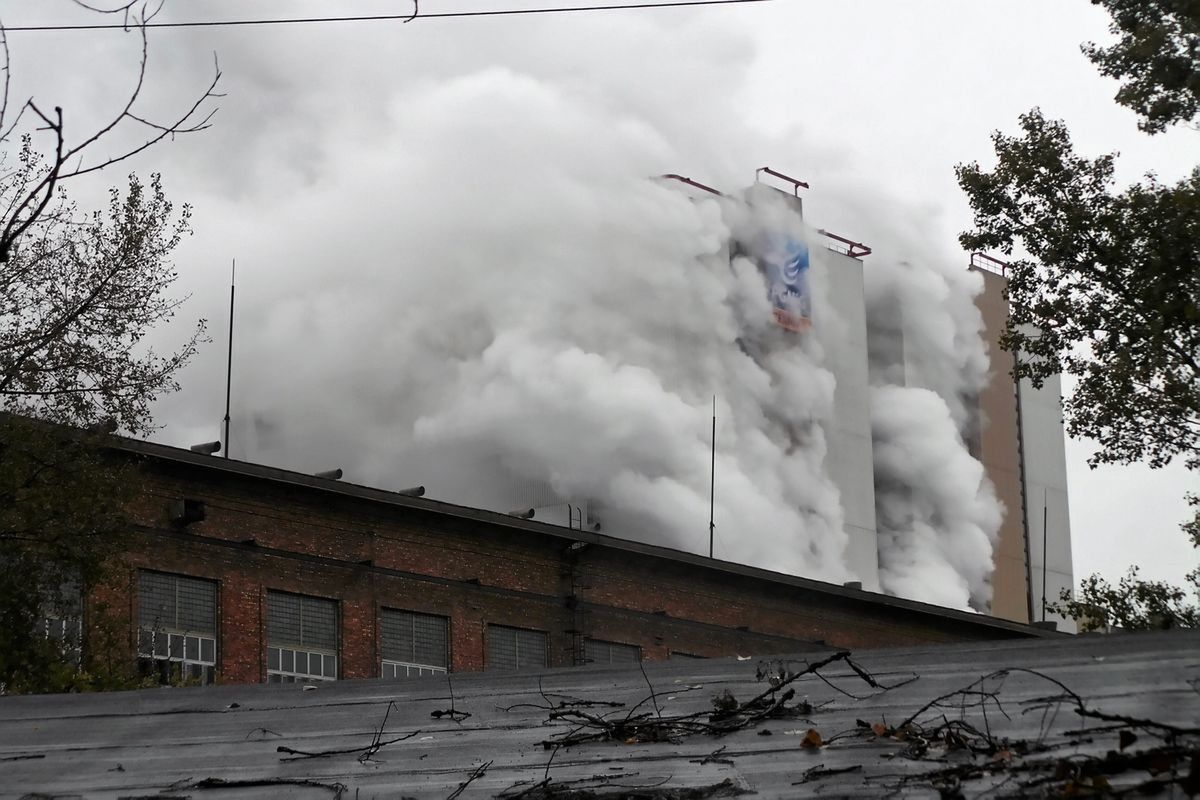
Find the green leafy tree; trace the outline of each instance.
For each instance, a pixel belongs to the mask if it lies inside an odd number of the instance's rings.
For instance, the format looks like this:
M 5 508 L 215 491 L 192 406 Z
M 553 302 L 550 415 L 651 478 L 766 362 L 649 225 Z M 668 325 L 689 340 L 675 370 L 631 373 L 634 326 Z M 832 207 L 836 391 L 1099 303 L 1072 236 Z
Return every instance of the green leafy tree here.
M 1138 567 L 1131 567 L 1115 587 L 1098 575 L 1092 575 L 1082 581 L 1077 597 L 1073 598 L 1065 591 L 1058 602 L 1049 605 L 1050 610 L 1076 619 L 1082 631 L 1106 631 L 1116 628 L 1127 630 L 1158 630 L 1200 627 L 1200 606 L 1188 602 L 1188 591 L 1165 582 L 1142 580 L 1138 578 Z M 1194 572 L 1189 578 L 1194 592 L 1200 589 Z
M 6 692 L 47 691 L 123 686 L 128 676 L 104 667 L 102 655 L 90 647 L 84 659 L 80 590 L 102 579 L 124 540 L 124 505 L 135 489 L 134 470 L 104 456 L 100 433 L 69 430 L 7 413 L 0 418 L 0 682 Z M 104 625 L 98 614 L 89 614 L 89 623 Z
M 1160 133 L 1173 124 L 1195 120 L 1200 111 L 1200 5 L 1195 0 L 1092 0 L 1093 4 L 1103 6 L 1111 16 L 1110 32 L 1118 37 L 1116 44 L 1102 48 L 1092 43 L 1084 44 L 1083 51 L 1104 75 L 1124 81 L 1115 98 L 1117 102 L 1132 109 L 1141 116 L 1140 128 L 1150 133 Z
M 1157 469 L 1179 458 L 1189 470 L 1200 470 L 1200 230 L 1200 167 L 1175 183 L 1163 183 L 1152 174 L 1124 189 L 1114 187 L 1114 154 L 1091 159 L 1076 154 L 1066 126 L 1034 109 L 1020 117 L 1020 135 L 993 134 L 997 165 L 988 171 L 976 163 L 958 165 L 956 175 L 974 211 L 974 229 L 959 236 L 968 250 L 999 250 L 1010 257 L 1008 290 L 1011 314 L 1001 345 L 1018 356 L 1014 374 L 1039 386 L 1050 375 L 1066 373 L 1076 378 L 1076 388 L 1063 402 L 1068 433 L 1100 443 L 1090 464 L 1144 462 Z M 1141 115 L 1140 128 L 1152 134 L 1195 119 L 1200 106 L 1200 4 L 1192 0 L 1091 0 L 1109 11 L 1117 41 L 1107 48 L 1088 43 L 1083 50 L 1105 75 L 1123 81 L 1115 99 Z M 1133 569 L 1115 589 L 1095 575 L 1083 582 L 1077 602 L 1065 596 L 1057 609 L 1073 615 L 1102 608 L 1109 625 L 1149 627 L 1152 619 L 1169 618 L 1179 625 L 1196 624 L 1196 610 L 1185 605 L 1186 593 L 1165 584 L 1139 581 Z M 1200 504 L 1191 496 L 1197 514 L 1183 526 L 1195 544 L 1200 533 Z
M 124 545 L 124 508 L 137 487 L 135 468 L 110 456 L 103 444 L 113 430 L 142 435 L 152 428 L 150 405 L 155 398 L 176 388 L 174 376 L 195 351 L 205 329 L 202 321 L 175 351 L 161 355 L 146 345 L 148 332 L 173 316 L 180 302 L 167 294 L 176 277 L 169 256 L 188 232 L 189 209 L 175 213 L 156 173 L 147 185 L 131 174 L 124 189 L 112 189 L 107 210 L 84 214 L 68 200 L 65 189 L 71 181 L 112 166 L 174 135 L 204 129 L 212 113 L 206 109 L 219 76 L 174 119 L 152 121 L 137 107 L 147 65 L 147 4 L 132 0 L 116 8 L 141 46 L 142 60 L 127 101 L 105 124 L 70 139 L 63 109 L 46 107 L 31 98 L 18 106 L 10 105 L 7 37 L 0 25 L 0 55 L 5 76 L 0 108 L 0 691 L 48 691 L 128 685 L 128 632 L 113 631 L 95 606 L 88 608 L 86 638 L 78 622 L 82 595 L 109 574 Z M 91 646 L 104 639 L 125 650 L 116 661 Z M 135 142 L 114 151 L 108 141 Z
M 1016 374 L 1039 385 L 1047 377 L 1064 372 L 1076 376 L 1078 386 L 1063 406 L 1070 435 L 1094 438 L 1101 446 L 1092 463 L 1145 461 L 1160 468 L 1179 455 L 1192 470 L 1200 467 L 1200 253 L 1196 246 L 1200 216 L 1200 169 L 1175 184 L 1162 184 L 1152 176 L 1120 192 L 1113 192 L 1113 155 L 1090 159 L 1075 154 L 1066 127 L 1035 110 L 1021 116 L 1022 136 L 993 135 L 998 162 L 990 173 L 974 163 L 957 167 L 958 179 L 974 208 L 976 229 L 959 237 L 964 247 L 974 250 L 997 249 L 1010 255 L 1008 290 L 1011 312 L 1001 346 L 1020 355 Z

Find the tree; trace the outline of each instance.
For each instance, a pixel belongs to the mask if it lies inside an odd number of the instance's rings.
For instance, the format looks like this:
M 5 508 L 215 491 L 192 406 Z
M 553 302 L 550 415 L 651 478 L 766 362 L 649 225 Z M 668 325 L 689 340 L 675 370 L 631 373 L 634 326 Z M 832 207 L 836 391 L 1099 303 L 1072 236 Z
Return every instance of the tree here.
M 99 659 L 89 658 L 85 664 L 74 655 L 82 646 L 80 590 L 103 579 L 124 538 L 124 507 L 135 488 L 131 469 L 106 457 L 96 433 L 65 431 L 23 416 L 0 415 L 0 566 L 0 683 L 5 691 L 61 691 L 93 685 L 122 685 L 121 676 L 96 674 Z
M 68 206 L 34 225 L 14 246 L 0 273 L 0 318 L 7 322 L 0 332 L 0 392 L 7 411 L 82 427 L 106 423 L 131 432 L 144 432 L 151 423 L 149 404 L 156 396 L 174 388 L 173 376 L 194 352 L 204 327 L 201 322 L 179 351 L 162 357 L 150 350 L 138 351 L 148 330 L 172 316 L 180 301 L 164 294 L 177 277 L 167 257 L 188 231 L 189 208 L 175 220 L 156 173 L 147 188 L 132 174 L 125 195 L 113 188 L 107 216 L 99 212 L 82 218 Z
M 1200 112 L 1200 8 L 1195 0 L 1092 0 L 1093 4 L 1104 6 L 1111 16 L 1110 32 L 1119 37 L 1118 41 L 1106 49 L 1091 43 L 1083 45 L 1083 51 L 1105 76 L 1126 81 L 1115 97 L 1117 102 L 1130 108 L 1143 117 L 1139 127 L 1150 133 L 1161 133 L 1170 125 L 1195 119 Z
M 1049 376 L 1065 372 L 1077 378 L 1076 389 L 1063 402 L 1068 434 L 1092 438 L 1100 444 L 1089 464 L 1145 462 L 1157 469 L 1180 457 L 1188 470 L 1200 470 L 1200 214 L 1200 167 L 1175 184 L 1162 183 L 1152 174 L 1124 190 L 1114 191 L 1114 154 L 1089 159 L 1076 154 L 1065 123 L 1045 118 L 1036 108 L 1020 117 L 1021 135 L 992 134 L 998 163 L 990 172 L 975 163 L 957 165 L 955 174 L 974 211 L 974 230 L 961 234 L 960 243 L 969 250 L 997 249 L 1012 257 L 1008 268 L 1010 320 L 1000 344 L 1017 356 L 1014 375 L 1038 386 Z M 1141 115 L 1140 128 L 1152 134 L 1195 119 L 1200 107 L 1200 4 L 1192 0 L 1091 0 L 1109 11 L 1116 43 L 1106 48 L 1087 43 L 1082 49 L 1104 74 L 1124 81 L 1115 98 Z M 1056 609 L 1073 615 L 1101 609 L 1111 625 L 1145 625 L 1168 616 L 1178 624 L 1196 624 L 1197 612 L 1185 604 L 1186 593 L 1168 585 L 1137 580 L 1135 568 L 1114 589 L 1096 575 L 1083 582 L 1078 602 L 1065 593 Z M 1197 513 L 1183 528 L 1200 547 L 1200 500 L 1188 497 Z
M 1151 176 L 1119 193 L 1112 192 L 1114 156 L 1107 155 L 1091 160 L 1075 155 L 1065 124 L 1047 119 L 1036 109 L 1020 117 L 1024 136 L 993 135 L 998 165 L 987 173 L 976 163 L 957 167 L 958 180 L 974 208 L 976 230 L 959 236 L 966 249 L 997 249 L 1012 256 L 1018 243 L 1024 254 L 1008 263 L 1010 321 L 1000 344 L 1020 356 L 1016 374 L 1039 385 L 1045 378 L 1065 371 L 1078 379 L 1077 389 L 1063 404 L 1070 435 L 1091 437 L 1101 444 L 1092 463 L 1145 461 L 1158 468 L 1180 455 L 1191 469 L 1200 468 L 1200 254 L 1195 245 L 1200 227 L 1200 169 L 1174 185 L 1164 185 Z
M 1051 611 L 1079 620 L 1081 631 L 1105 631 L 1115 628 L 1126 630 L 1158 630 L 1200 627 L 1200 606 L 1188 604 L 1186 591 L 1165 582 L 1139 580 L 1137 567 L 1131 567 L 1115 587 L 1096 574 L 1082 580 L 1078 599 L 1074 599 L 1064 593 L 1059 603 L 1049 604 Z M 1195 587 L 1195 574 L 1191 579 Z
M 60 623 L 87 588 L 102 580 L 122 548 L 126 502 L 136 489 L 135 469 L 110 457 L 103 447 L 107 434 L 117 430 L 143 435 L 152 428 L 150 405 L 157 396 L 177 388 L 174 377 L 204 336 L 202 320 L 176 351 L 161 356 L 145 345 L 149 331 L 175 314 L 180 301 L 167 295 L 176 275 L 169 257 L 188 230 L 189 208 L 175 214 L 156 173 L 147 184 L 130 174 L 125 190 L 112 189 L 107 211 L 84 214 L 66 198 L 67 183 L 107 168 L 175 135 L 207 128 L 219 73 L 173 120 L 153 122 L 137 107 L 147 68 L 147 3 L 132 0 L 107 11 L 76 3 L 92 11 L 121 14 L 140 45 L 142 58 L 127 102 L 104 123 L 71 139 L 65 111 L 28 99 L 10 114 L 8 37 L 0 25 L 0 45 L 5 77 L 0 105 L 0 349 L 0 515 L 0 690 L 58 690 L 112 684 L 95 652 L 83 651 L 84 672 L 63 661 L 77 643 L 47 641 L 46 633 L 69 634 L 72 626 Z M 142 132 L 133 145 L 111 150 L 109 143 Z

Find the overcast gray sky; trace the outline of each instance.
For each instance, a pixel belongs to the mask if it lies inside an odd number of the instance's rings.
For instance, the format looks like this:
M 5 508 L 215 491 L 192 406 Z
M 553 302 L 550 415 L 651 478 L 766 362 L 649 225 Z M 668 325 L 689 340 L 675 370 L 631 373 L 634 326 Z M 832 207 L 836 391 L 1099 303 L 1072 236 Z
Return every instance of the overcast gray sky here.
M 147 103 L 151 109 L 177 107 L 188 93 L 203 87 L 217 52 L 225 91 L 214 129 L 164 145 L 130 163 L 135 170 L 162 172 L 170 196 L 195 207 L 195 234 L 178 253 L 182 287 L 193 295 L 180 317 L 209 319 L 214 340 L 183 376 L 183 392 L 160 403 L 161 440 L 178 445 L 215 437 L 222 412 L 228 262 L 239 261 L 239 320 L 260 335 L 246 361 L 276 394 L 319 392 L 328 375 L 297 389 L 310 365 L 346 357 L 330 340 L 350 335 L 363 357 L 388 351 L 338 306 L 339 284 L 358 260 L 420 259 L 437 240 L 394 239 L 393 231 L 417 218 L 449 240 L 474 227 L 479 202 L 510 204 L 509 218 L 487 245 L 502 264 L 505 238 L 537 237 L 540 206 L 505 195 L 506 160 L 546 171 L 545 184 L 554 185 L 554 165 L 595 163 L 591 180 L 604 181 L 604 165 L 624 158 L 645 173 L 677 172 L 730 189 L 747 183 L 764 163 L 810 181 L 805 213 L 811 222 L 876 246 L 918 241 L 947 259 L 967 260 L 954 241 L 971 217 L 951 172 L 958 161 L 989 161 L 992 129 L 1014 130 L 1017 115 L 1035 105 L 1067 122 L 1082 153 L 1122 152 L 1117 176 L 1126 182 L 1151 169 L 1171 179 L 1195 166 L 1200 134 L 1183 129 L 1148 138 L 1137 131 L 1135 116 L 1111 102 L 1116 84 L 1100 77 L 1079 51 L 1081 41 L 1107 39 L 1105 14 L 1083 0 L 976 2 L 968 0 L 778 0 L 745 6 L 485 19 L 153 31 Z M 1130 563 L 1141 564 L 1144 576 L 1179 581 L 1198 561 L 1177 526 L 1186 514 L 1182 494 L 1200 483 L 1179 466 L 1157 471 L 1136 467 L 1087 468 L 1088 442 L 1067 444 L 1076 577 L 1098 570 L 1113 579 Z M 15 92 L 66 107 L 69 123 L 101 115 L 126 91 L 137 50 L 131 34 L 108 31 L 11 34 Z M 372 399 L 381 384 L 402 401 L 405 382 L 382 360 L 361 371 L 338 373 L 333 408 L 311 404 L 312 448 L 345 462 L 340 443 L 321 440 L 322 421 L 340 413 L 376 422 L 388 412 Z M 172 1 L 160 18 L 173 20 L 405 12 L 410 2 Z M 66 1 L 8 2 L 2 10 L 7 25 L 89 21 Z M 548 0 L 421 0 L 422 12 L 552 5 Z M 85 199 L 116 180 L 119 170 L 76 192 Z M 421 176 L 422 165 L 443 165 L 444 176 Z M 303 352 L 288 351 L 305 335 Z

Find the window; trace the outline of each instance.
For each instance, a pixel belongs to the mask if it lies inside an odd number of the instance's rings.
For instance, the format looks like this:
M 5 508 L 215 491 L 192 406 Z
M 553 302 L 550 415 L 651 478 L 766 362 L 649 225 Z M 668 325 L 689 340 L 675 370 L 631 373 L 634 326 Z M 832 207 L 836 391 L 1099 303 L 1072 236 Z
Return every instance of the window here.
M 62 655 L 65 662 L 79 669 L 82 664 L 82 644 L 83 636 L 82 613 L 82 592 L 77 582 L 67 580 L 56 591 L 50 590 L 43 595 L 42 605 L 41 630 L 46 639 L 55 643 Z
M 590 639 L 584 639 L 584 655 L 585 663 L 602 664 L 615 664 L 636 663 L 641 661 L 641 651 L 640 646 Z
M 385 678 L 401 678 L 446 673 L 448 668 L 448 619 L 440 616 L 388 609 L 383 609 L 380 620 L 382 658 L 381 675 Z
M 337 601 L 275 591 L 268 591 L 267 652 L 268 682 L 280 683 L 309 682 L 337 679 L 338 610 Z
M 82 663 L 82 619 L 76 617 L 60 618 L 47 616 L 43 620 L 46 638 L 56 643 L 66 662 L 78 668 Z
M 548 635 L 543 632 L 496 625 L 487 625 L 487 669 L 492 670 L 527 670 L 548 667 Z
M 163 683 L 182 678 L 208 684 L 215 679 L 217 640 L 217 582 L 178 575 L 140 570 L 138 574 L 138 645 L 139 669 L 143 675 L 155 676 Z

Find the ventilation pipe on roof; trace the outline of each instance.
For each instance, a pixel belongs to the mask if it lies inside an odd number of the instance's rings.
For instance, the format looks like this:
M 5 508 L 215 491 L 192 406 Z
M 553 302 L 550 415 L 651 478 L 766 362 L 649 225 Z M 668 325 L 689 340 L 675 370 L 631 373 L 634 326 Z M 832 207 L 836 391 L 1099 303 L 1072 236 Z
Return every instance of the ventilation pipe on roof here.
M 843 583 L 844 588 L 862 591 L 862 581 L 848 581 Z
M 343 470 L 340 468 L 335 468 L 334 470 L 322 471 L 314 473 L 315 477 L 332 480 L 338 480 L 342 478 L 343 474 Z
M 531 508 L 526 509 L 519 509 L 507 512 L 512 516 L 522 519 L 532 519 L 535 514 L 535 509 Z
M 395 493 L 402 495 L 417 497 L 420 497 L 424 495 L 426 490 L 423 485 L 417 486 L 399 490 Z
M 213 454 L 221 450 L 221 441 L 213 441 L 193 445 L 189 448 L 192 452 L 209 455 Z

